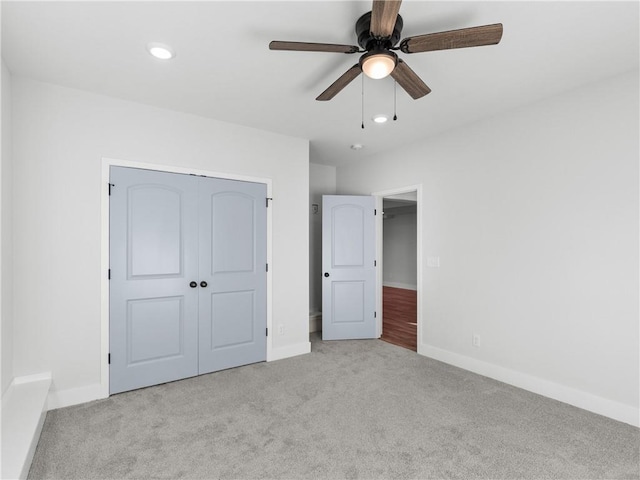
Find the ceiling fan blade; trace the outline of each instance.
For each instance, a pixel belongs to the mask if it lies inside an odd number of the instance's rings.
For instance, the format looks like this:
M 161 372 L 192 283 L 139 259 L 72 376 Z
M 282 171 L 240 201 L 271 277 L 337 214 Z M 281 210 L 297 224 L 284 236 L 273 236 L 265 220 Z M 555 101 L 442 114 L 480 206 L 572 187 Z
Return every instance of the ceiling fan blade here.
M 402 88 L 414 99 L 420 98 L 431 92 L 431 90 L 420 78 L 403 60 L 399 59 L 397 65 L 391 73 L 391 75 Z
M 373 0 L 370 28 L 370 32 L 373 37 L 379 37 L 383 38 L 390 37 L 393 33 L 397 18 L 401 3 L 401 0 Z
M 405 53 L 414 53 L 480 46 L 496 44 L 500 42 L 503 32 L 503 27 L 501 23 L 496 24 L 474 27 L 410 37 L 403 40 L 400 45 L 400 50 Z
M 351 45 L 331 44 L 318 43 L 300 42 L 276 41 L 271 41 L 269 45 L 270 50 L 306 51 L 326 52 L 345 53 L 355 53 L 359 51 L 359 47 Z
M 356 64 L 348 70 L 323 92 L 315 100 L 322 101 L 327 101 L 332 99 L 336 95 L 343 89 L 361 73 L 361 68 L 359 64 Z

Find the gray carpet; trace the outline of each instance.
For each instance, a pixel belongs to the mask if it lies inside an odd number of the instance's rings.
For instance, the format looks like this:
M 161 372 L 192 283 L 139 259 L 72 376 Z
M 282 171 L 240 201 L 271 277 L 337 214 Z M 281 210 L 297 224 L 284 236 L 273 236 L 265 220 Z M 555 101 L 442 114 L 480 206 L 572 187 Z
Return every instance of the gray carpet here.
M 377 340 L 322 342 L 315 338 L 311 355 L 252 365 L 118 395 L 103 400 L 49 412 L 28 478 L 88 479 L 97 478 L 284 478 L 353 479 L 457 478 L 551 479 L 639 478 L 640 429 L 458 369 Z

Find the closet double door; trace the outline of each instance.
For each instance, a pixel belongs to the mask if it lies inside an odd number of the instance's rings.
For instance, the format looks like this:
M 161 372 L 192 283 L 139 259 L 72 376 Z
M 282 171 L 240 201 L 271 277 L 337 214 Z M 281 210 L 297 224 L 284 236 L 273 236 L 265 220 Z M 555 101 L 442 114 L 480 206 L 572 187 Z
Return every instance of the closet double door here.
M 110 390 L 112 394 L 266 360 L 266 185 L 256 183 L 121 167 L 110 167 Z

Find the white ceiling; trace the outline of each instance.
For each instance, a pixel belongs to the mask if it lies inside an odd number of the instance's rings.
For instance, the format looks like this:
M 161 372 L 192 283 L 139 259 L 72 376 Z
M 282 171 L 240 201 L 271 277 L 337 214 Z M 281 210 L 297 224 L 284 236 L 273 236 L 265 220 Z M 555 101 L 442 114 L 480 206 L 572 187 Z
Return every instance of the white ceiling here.
M 358 17 L 370 9 L 370 1 L 198 2 L 2 2 L 2 56 L 13 74 L 311 140 L 311 162 L 339 165 L 430 136 L 600 79 L 639 69 L 639 2 L 440 2 L 404 0 L 400 12 L 404 20 L 403 38 L 419 34 L 501 22 L 505 26 L 502 42 L 496 46 L 401 55 L 432 89 L 432 93 L 416 101 L 398 88 L 397 99 L 398 120 L 379 127 L 370 120 L 377 113 L 393 114 L 393 79 L 365 80 L 365 130 L 361 129 L 361 79 L 356 79 L 330 102 L 317 102 L 314 98 L 359 59 L 357 54 L 269 51 L 269 40 L 282 40 L 356 44 L 354 25 Z M 171 44 L 178 56 L 166 63 L 150 57 L 144 46 L 153 41 Z M 348 149 L 353 142 L 366 145 L 360 152 Z

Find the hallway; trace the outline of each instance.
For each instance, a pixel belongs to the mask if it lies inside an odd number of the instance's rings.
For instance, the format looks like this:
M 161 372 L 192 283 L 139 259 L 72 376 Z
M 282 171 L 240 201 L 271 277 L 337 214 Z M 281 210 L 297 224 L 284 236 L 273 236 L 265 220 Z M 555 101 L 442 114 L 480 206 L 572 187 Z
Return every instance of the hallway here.
M 383 332 L 380 340 L 382 340 L 417 352 L 417 292 L 414 290 L 403 289 L 384 286 L 383 289 Z

